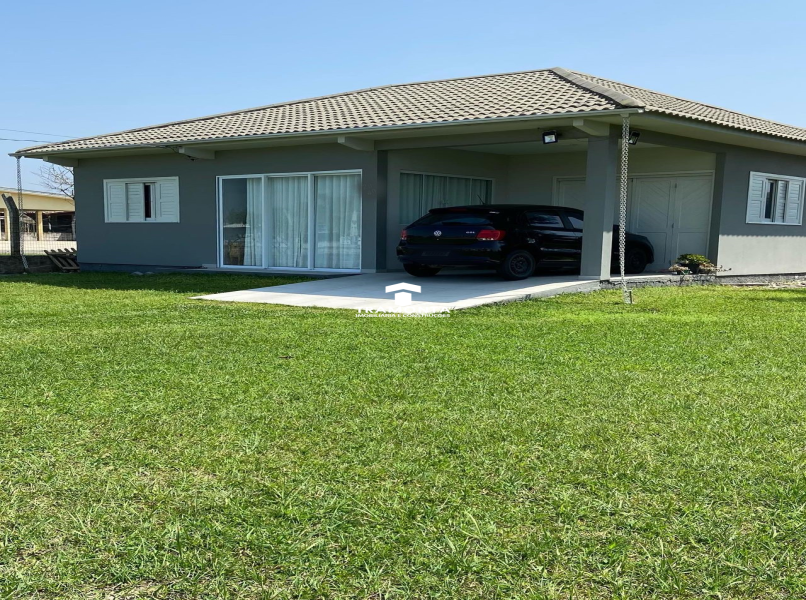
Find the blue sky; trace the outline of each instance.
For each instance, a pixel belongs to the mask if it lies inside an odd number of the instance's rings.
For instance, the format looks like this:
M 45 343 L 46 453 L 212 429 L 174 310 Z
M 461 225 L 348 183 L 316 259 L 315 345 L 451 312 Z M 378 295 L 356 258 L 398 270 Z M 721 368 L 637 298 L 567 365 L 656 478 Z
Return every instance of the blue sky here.
M 4 91 L 0 98 L 0 138 L 56 140 L 61 136 L 85 136 L 277 102 L 385 84 L 561 66 L 795 125 L 806 126 L 806 37 L 801 32 L 806 19 L 806 1 L 688 1 L 631 3 L 619 6 L 599 0 L 499 2 L 451 1 L 364 2 L 196 1 L 46 1 L 5 3 L 0 13 L 4 24 L 2 68 Z M 7 153 L 35 142 L 0 140 L 0 186 L 15 186 L 14 160 Z M 24 187 L 41 188 L 33 173 L 40 163 L 24 159 Z

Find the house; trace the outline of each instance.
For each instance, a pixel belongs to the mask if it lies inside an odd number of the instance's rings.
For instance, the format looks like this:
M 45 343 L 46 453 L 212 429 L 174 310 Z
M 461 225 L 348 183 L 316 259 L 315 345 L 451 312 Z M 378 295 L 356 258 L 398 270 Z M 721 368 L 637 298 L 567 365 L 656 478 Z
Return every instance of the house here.
M 434 206 L 481 203 L 528 203 L 573 206 L 585 209 L 581 277 L 609 279 L 609 251 L 618 197 L 620 142 L 623 120 L 627 118 L 635 145 L 629 145 L 629 230 L 652 239 L 656 258 L 649 270 L 664 270 L 680 253 L 702 253 L 732 274 L 806 273 L 806 231 L 802 222 L 806 181 L 806 130 L 564 69 L 550 69 L 378 87 L 32 147 L 12 154 L 74 167 L 81 238 L 79 260 L 85 269 L 157 267 L 191 267 L 345 273 L 398 270 L 395 249 L 401 228 Z
M 45 192 L 28 190 L 22 190 L 22 230 L 25 241 L 47 242 L 55 242 L 74 241 L 75 204 L 72 197 Z M 8 210 L 4 203 L 0 202 L 0 253 L 8 252 L 10 235 Z M 18 192 L 16 188 L 0 187 L 0 194 L 13 197 L 16 203 L 18 199 Z M 64 244 L 52 244 L 55 247 Z

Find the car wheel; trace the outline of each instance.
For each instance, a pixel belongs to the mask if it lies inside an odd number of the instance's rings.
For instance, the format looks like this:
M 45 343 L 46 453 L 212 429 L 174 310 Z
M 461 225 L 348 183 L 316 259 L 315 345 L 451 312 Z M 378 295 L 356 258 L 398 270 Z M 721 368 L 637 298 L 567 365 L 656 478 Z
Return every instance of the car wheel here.
M 415 264 L 404 264 L 404 270 L 409 274 L 416 277 L 431 277 L 437 274 L 440 270 L 440 268 L 425 266 L 427 265 Z
M 632 247 L 627 249 L 625 256 L 625 272 L 631 274 L 639 274 L 644 271 L 648 263 L 648 259 L 646 251 L 639 247 Z
M 516 250 L 507 255 L 498 267 L 498 274 L 505 279 L 512 280 L 521 280 L 530 277 L 534 272 L 536 265 L 536 261 L 533 255 L 529 252 L 525 250 Z

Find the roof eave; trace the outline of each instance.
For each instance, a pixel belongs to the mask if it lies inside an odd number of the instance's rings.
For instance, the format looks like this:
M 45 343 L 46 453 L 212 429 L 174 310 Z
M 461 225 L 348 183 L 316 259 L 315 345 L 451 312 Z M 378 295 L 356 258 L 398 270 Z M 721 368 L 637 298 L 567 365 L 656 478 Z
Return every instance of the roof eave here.
M 8 155 L 12 157 L 41 158 L 51 155 L 80 154 L 90 152 L 119 151 L 129 149 L 142 149 L 146 148 L 165 149 L 172 147 L 225 142 L 254 141 L 308 137 L 313 138 L 347 134 L 411 130 L 485 123 L 505 123 L 523 121 L 536 121 L 599 116 L 609 116 L 615 114 L 632 114 L 644 112 L 642 107 L 614 108 L 591 111 L 580 111 L 540 115 L 531 115 L 511 117 L 474 119 L 385 126 L 372 126 L 360 128 L 347 128 L 305 132 L 210 138 L 191 140 L 179 140 L 154 144 L 133 144 L 61 150 L 49 150 L 47 145 L 23 149 Z M 35 153 L 29 150 L 38 150 Z
M 673 134 L 685 138 L 700 140 L 713 144 L 711 151 L 715 152 L 724 151 L 725 146 L 733 146 L 754 148 L 797 155 L 806 155 L 806 140 L 786 137 L 778 135 L 748 130 L 728 125 L 712 123 L 703 120 L 685 116 L 671 115 L 665 112 L 657 110 L 647 110 L 640 115 L 642 120 L 649 119 L 648 123 L 658 124 L 657 128 L 647 123 L 636 125 L 640 129 L 645 128 L 650 131 L 667 132 L 659 124 L 665 124 L 675 127 L 683 126 L 690 129 L 685 133 Z M 692 131 L 705 132 L 705 136 L 694 135 Z

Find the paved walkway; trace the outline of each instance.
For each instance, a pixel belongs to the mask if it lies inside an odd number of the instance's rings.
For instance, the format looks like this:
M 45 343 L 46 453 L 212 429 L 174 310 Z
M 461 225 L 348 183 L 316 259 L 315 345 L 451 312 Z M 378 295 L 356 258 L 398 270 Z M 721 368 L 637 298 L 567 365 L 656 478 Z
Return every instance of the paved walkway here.
M 452 273 L 442 274 L 429 278 L 416 278 L 403 273 L 376 273 L 315 280 L 299 283 L 201 296 L 197 298 L 208 300 L 261 303 L 374 311 L 434 312 L 446 310 L 455 310 L 490 304 L 552 296 L 564 293 L 599 289 L 599 281 L 582 281 L 575 275 L 533 277 L 522 281 L 503 281 L 494 274 L 487 275 Z M 411 303 L 402 308 L 395 300 L 396 291 L 386 292 L 386 287 L 400 283 L 420 286 L 421 292 L 410 291 Z

